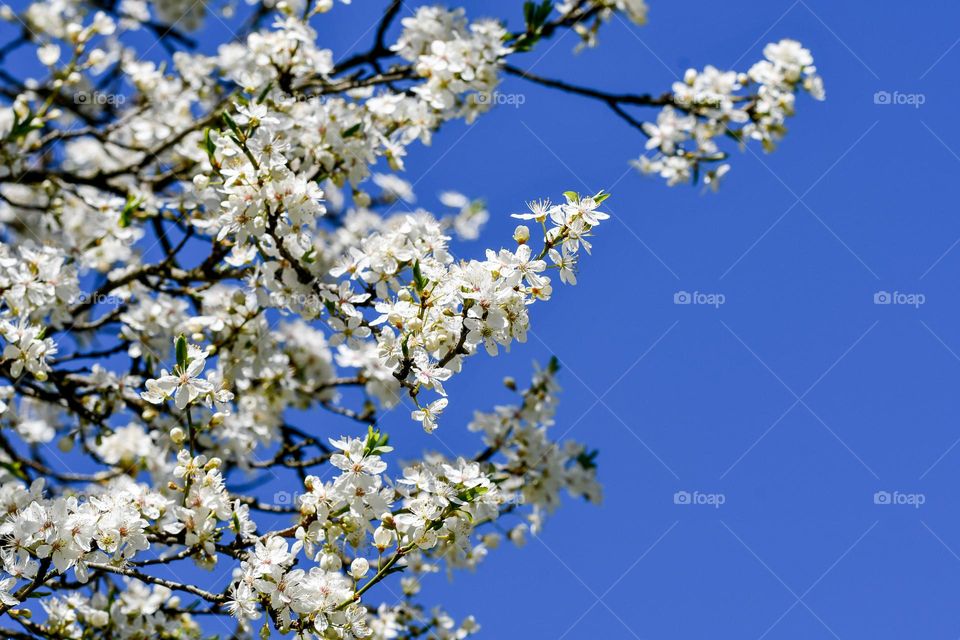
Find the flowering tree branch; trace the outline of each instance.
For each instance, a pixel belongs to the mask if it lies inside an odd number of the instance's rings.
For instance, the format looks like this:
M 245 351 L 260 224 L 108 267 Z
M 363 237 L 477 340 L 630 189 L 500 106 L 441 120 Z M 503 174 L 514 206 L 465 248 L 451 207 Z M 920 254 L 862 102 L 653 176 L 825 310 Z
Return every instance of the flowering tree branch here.
M 606 219 L 606 193 L 573 193 L 530 202 L 511 238 L 478 252 L 469 249 L 490 214 L 481 200 L 444 192 L 441 214 L 408 207 L 417 195 L 401 176 L 408 147 L 428 143 L 444 123 L 481 118 L 492 106 L 503 73 L 604 104 L 644 135 L 647 154 L 636 165 L 673 183 L 702 181 L 715 188 L 728 167 L 722 143 L 774 146 L 801 92 L 823 95 L 810 52 L 789 39 L 766 46 L 763 59 L 745 72 L 693 69 L 666 93 L 614 93 L 524 71 L 514 60 L 568 29 L 594 47 L 602 26 L 618 13 L 639 24 L 647 18 L 643 0 L 573 0 L 524 4 L 522 27 L 510 31 L 501 20 L 468 20 L 464 11 L 390 1 L 377 16 L 369 49 L 336 62 L 316 33 L 334 0 L 262 1 L 251 7 L 236 36 L 211 48 L 202 31 L 208 4 L 161 0 L 139 3 L 80 0 L 70 3 L 36 2 L 0 13 L 17 31 L 0 52 L 0 314 L 0 633 L 12 637 L 200 638 L 206 620 L 220 618 L 240 637 L 292 631 L 304 638 L 463 638 L 479 630 L 472 617 L 458 622 L 419 601 L 419 579 L 440 569 L 474 568 L 506 538 L 520 546 L 567 494 L 599 502 L 595 450 L 550 437 L 557 403 L 557 361 L 534 373 L 526 389 L 506 378 L 515 403 L 478 409 L 466 428 L 478 435 L 475 453 L 430 454 L 401 465 L 394 457 L 382 417 L 401 405 L 426 432 L 453 427 L 442 415 L 450 402 L 444 385 L 479 355 L 494 356 L 527 338 L 532 310 L 552 297 L 554 284 L 575 285 L 578 264 Z M 186 565 L 231 576 L 227 583 L 182 578 Z M 398 579 L 403 601 L 377 600 L 381 585 Z M 40 61 L 40 72 L 14 58 L 29 53 Z M 642 119 L 639 109 L 660 108 L 653 123 Z M 162 63 L 144 57 L 157 44 Z

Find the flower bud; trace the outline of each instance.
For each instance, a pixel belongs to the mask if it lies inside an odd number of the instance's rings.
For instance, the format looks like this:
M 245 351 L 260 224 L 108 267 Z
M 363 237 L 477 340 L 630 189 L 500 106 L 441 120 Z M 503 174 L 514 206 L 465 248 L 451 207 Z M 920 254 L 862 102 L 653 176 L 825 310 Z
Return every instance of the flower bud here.
M 514 231 L 513 237 L 516 242 L 521 245 L 527 243 L 530 237 L 530 232 L 528 227 L 524 225 L 518 225 Z
M 89 64 L 93 66 L 97 66 L 101 64 L 105 61 L 106 57 L 106 53 L 101 49 L 94 49 L 89 53 L 87 60 Z
M 367 207 L 370 205 L 371 201 L 369 194 L 361 191 L 356 191 L 354 194 L 354 200 L 355 204 L 359 207 Z
M 62 438 L 58 441 L 58 447 L 61 451 L 65 453 L 69 453 L 73 448 L 74 444 L 74 440 L 72 436 L 67 435 Z
M 82 25 L 72 22 L 67 25 L 66 31 L 67 39 L 73 42 L 77 42 L 81 33 L 83 29 Z
M 382 527 L 378 527 L 374 532 L 374 542 L 376 546 L 381 552 L 391 545 L 393 536 L 389 531 Z
M 96 31 L 102 35 L 112 35 L 115 30 L 115 24 L 113 20 L 103 12 L 98 11 L 95 16 L 93 24 Z
M 342 562 L 340 558 L 336 553 L 326 552 L 320 556 L 320 567 L 325 571 L 332 572 L 339 571 L 342 566 Z
M 526 533 L 527 529 L 526 525 L 518 525 L 509 532 L 509 537 L 512 543 L 519 547 L 523 547 L 526 543 Z
M 109 616 L 108 612 L 94 609 L 94 610 L 86 614 L 91 625 L 95 627 L 105 627 L 109 622 Z
M 416 595 L 420 590 L 420 580 L 413 576 L 408 576 L 401 579 L 401 587 L 405 595 L 410 596 Z
M 186 439 L 186 435 L 184 431 L 181 427 L 175 427 L 170 431 L 170 436 L 173 443 L 179 445 L 183 443 Z
M 360 557 L 353 560 L 350 566 L 350 573 L 353 578 L 358 580 L 364 577 L 369 570 L 369 562 L 364 558 Z

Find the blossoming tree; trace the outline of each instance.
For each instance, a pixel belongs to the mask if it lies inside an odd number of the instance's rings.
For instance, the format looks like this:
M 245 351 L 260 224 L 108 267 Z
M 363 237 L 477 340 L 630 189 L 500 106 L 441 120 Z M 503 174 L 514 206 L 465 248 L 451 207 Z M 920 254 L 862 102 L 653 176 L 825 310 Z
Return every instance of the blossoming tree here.
M 568 29 L 592 47 L 604 22 L 646 19 L 644 0 L 586 0 L 498 5 L 507 21 L 467 18 L 465 11 L 389 0 L 371 15 L 371 47 L 346 58 L 324 47 L 315 30 L 334 0 L 282 0 L 232 8 L 249 13 L 237 35 L 215 47 L 198 45 L 191 33 L 213 18 L 206 3 L 189 0 L 43 0 L 0 11 L 16 35 L 1 47 L 0 89 L 7 100 L 0 113 L 0 337 L 0 543 L 0 635 L 27 638 L 186 638 L 200 636 L 217 617 L 242 636 L 289 631 L 303 638 L 464 638 L 480 629 L 472 618 L 456 621 L 418 598 L 419 575 L 476 566 L 505 537 L 519 544 L 560 501 L 561 491 L 599 501 L 594 451 L 550 438 L 557 393 L 555 362 L 533 375 L 512 406 L 480 407 L 467 429 L 477 433 L 477 451 L 400 463 L 379 426 L 379 413 L 404 401 L 415 429 L 463 428 L 444 421 L 445 383 L 479 354 L 492 356 L 527 336 L 531 304 L 549 300 L 554 283 L 575 284 L 577 262 L 602 222 L 605 194 L 568 193 L 531 202 L 512 238 L 473 259 L 453 258 L 450 238 L 475 239 L 488 215 L 482 203 L 452 192 L 441 197 L 449 212 L 400 211 L 412 188 L 400 176 L 408 146 L 428 143 L 441 124 L 483 116 L 503 74 L 602 102 L 647 140 L 637 168 L 674 184 L 699 181 L 715 188 L 736 145 L 775 146 L 800 92 L 824 96 L 810 53 L 794 40 L 773 43 L 747 72 L 690 69 L 668 92 L 620 95 L 524 71 L 522 53 Z M 298 498 L 278 504 L 252 495 L 249 487 L 267 477 L 280 479 Z M 296 425 L 291 409 L 329 412 L 330 420 Z M 405 596 L 398 600 L 376 587 L 396 572 Z M 211 580 L 176 578 L 186 563 Z M 279 530 L 262 525 L 266 515 L 288 522 Z M 142 57 L 158 45 L 162 63 Z

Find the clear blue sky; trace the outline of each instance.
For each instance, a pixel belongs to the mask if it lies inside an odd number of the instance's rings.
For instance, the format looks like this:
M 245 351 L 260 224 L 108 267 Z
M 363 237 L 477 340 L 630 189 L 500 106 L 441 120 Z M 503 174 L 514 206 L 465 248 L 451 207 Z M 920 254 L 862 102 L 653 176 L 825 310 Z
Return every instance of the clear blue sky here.
M 577 288 L 561 288 L 550 304 L 534 307 L 531 341 L 496 359 L 476 357 L 448 389 L 453 400 L 441 428 L 431 439 L 400 415 L 388 416 L 384 425 L 410 454 L 425 447 L 471 452 L 477 441 L 462 428 L 473 410 L 507 399 L 499 380 L 508 373 L 524 379 L 532 361 L 560 357 L 563 398 L 555 431 L 596 446 L 606 501 L 598 507 L 569 500 L 523 550 L 503 546 L 474 574 L 459 574 L 451 587 L 442 575 L 425 580 L 424 600 L 442 602 L 456 616 L 475 612 L 487 638 L 842 638 L 955 638 L 960 636 L 960 445 L 960 395 L 960 305 L 957 300 L 960 228 L 953 186 L 960 166 L 960 127 L 957 123 L 960 6 L 945 0 L 910 4 L 793 0 L 651 1 L 650 24 L 640 29 L 615 20 L 601 32 L 602 47 L 573 56 L 570 34 L 514 61 L 541 74 L 620 91 L 661 93 L 689 66 L 748 69 L 766 42 L 791 36 L 811 49 L 827 85 L 826 103 L 803 98 L 782 147 L 774 155 L 734 154 L 733 169 L 719 194 L 708 195 L 627 172 L 645 141 L 601 104 L 507 78 L 502 91 L 525 94 L 522 107 L 502 106 L 471 126 L 453 123 L 436 136 L 432 149 L 414 148 L 407 172 L 425 206 L 435 206 L 438 192 L 452 188 L 487 199 L 492 216 L 481 243 L 507 242 L 515 222 L 507 216 L 532 197 L 609 188 L 614 219 L 600 229 Z M 370 43 L 369 21 L 386 2 L 359 1 L 321 21 L 320 38 L 340 56 Z M 673 304 L 679 290 L 724 294 L 722 307 Z M 923 306 L 873 304 L 877 291 L 924 294 Z M 466 2 L 473 18 L 492 10 L 519 17 L 521 2 Z M 674 504 L 677 491 L 723 494 L 723 506 Z M 877 91 L 924 95 L 922 107 L 874 103 Z M 900 500 L 919 493 L 923 505 L 874 504 L 878 490 Z M 352 427 L 337 422 L 330 435 Z
M 960 237 L 960 221 L 951 187 L 960 168 L 956 73 L 960 60 L 958 8 L 954 3 L 892 4 L 736 1 L 651 2 L 650 25 L 637 29 L 616 21 L 602 33 L 603 47 L 572 57 L 572 38 L 526 60 L 537 72 L 625 90 L 660 91 L 688 66 L 749 66 L 767 41 L 791 36 L 809 46 L 826 81 L 828 101 L 801 100 L 787 139 L 773 155 L 740 154 L 720 194 L 708 195 L 623 173 L 643 141 L 598 105 L 508 80 L 504 90 L 527 94 L 522 109 L 500 108 L 457 143 L 464 129 L 455 127 L 438 137 L 435 149 L 450 152 L 436 168 L 410 163 L 423 192 L 457 183 L 488 196 L 492 212 L 509 211 L 530 194 L 610 187 L 615 222 L 599 232 L 593 259 L 584 261 L 580 287 L 560 292 L 550 306 L 534 310 L 535 334 L 528 346 L 469 370 L 450 392 L 493 389 L 501 368 L 520 369 L 532 358 L 561 357 L 565 392 L 557 429 L 600 448 L 600 474 L 606 493 L 603 507 L 568 503 L 526 549 L 497 552 L 478 575 L 458 578 L 458 589 L 434 588 L 445 601 L 477 612 L 490 638 L 956 638 L 960 633 L 960 528 L 958 419 L 960 332 L 956 288 L 960 249 L 945 254 Z M 676 290 L 724 293 L 722 308 L 673 305 Z M 876 291 L 923 293 L 927 300 L 920 308 L 872 303 Z M 876 91 L 922 93 L 922 107 L 874 104 Z M 724 494 L 722 507 L 674 504 L 675 491 Z M 923 506 L 874 504 L 876 491 L 924 494 Z M 507 233 L 511 221 L 495 216 L 487 237 Z
M 795 37 L 811 49 L 827 85 L 828 101 L 801 100 L 788 137 L 774 155 L 739 154 L 720 194 L 709 195 L 624 173 L 643 140 L 602 106 L 508 79 L 503 90 L 526 93 L 523 107 L 500 109 L 471 128 L 452 127 L 437 138 L 434 151 L 448 153 L 437 167 L 416 155 L 409 168 L 422 193 L 454 185 L 488 197 L 493 212 L 513 211 L 524 198 L 569 189 L 612 189 L 613 224 L 599 231 L 593 258 L 584 262 L 580 285 L 534 311 L 535 335 L 523 349 L 471 368 L 450 390 L 484 396 L 497 386 L 498 375 L 555 352 L 563 362 L 564 395 L 557 430 L 597 446 L 606 502 L 600 508 L 569 502 L 525 550 L 502 549 L 476 576 L 460 576 L 453 590 L 439 577 L 430 588 L 455 609 L 477 612 L 489 638 L 955 638 L 960 635 L 960 528 L 958 418 L 960 331 L 956 284 L 960 260 L 960 226 L 952 186 L 960 169 L 957 72 L 960 59 L 960 8 L 948 1 L 916 4 L 806 1 L 651 2 L 649 25 L 635 29 L 615 20 L 601 35 L 601 48 L 572 56 L 573 37 L 522 61 L 539 73 L 622 90 L 661 91 L 689 66 L 749 67 L 767 41 Z M 727 302 L 720 309 L 672 304 L 676 290 L 724 293 Z M 922 307 L 873 304 L 876 291 L 924 293 Z M 675 491 L 724 494 L 722 507 L 673 504 Z M 924 94 L 922 107 L 874 104 L 876 91 Z M 924 494 L 923 506 L 874 504 L 876 491 Z M 512 221 L 495 214 L 486 238 L 507 235 Z M 448 427 L 438 437 L 454 439 Z

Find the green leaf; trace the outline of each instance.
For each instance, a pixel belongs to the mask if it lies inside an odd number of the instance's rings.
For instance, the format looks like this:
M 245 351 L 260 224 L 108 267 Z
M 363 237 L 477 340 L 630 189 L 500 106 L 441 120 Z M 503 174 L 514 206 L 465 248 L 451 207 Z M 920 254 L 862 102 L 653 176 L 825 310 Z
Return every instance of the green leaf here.
M 535 15 L 535 21 L 538 25 L 538 29 L 542 28 L 553 9 L 553 6 L 551 0 L 544 0 L 540 5 Z
M 424 291 L 429 281 L 423 277 L 420 267 L 419 261 L 418 260 L 414 262 L 413 269 L 413 282 L 417 291 L 420 292 Z
M 599 205 L 609 198 L 611 194 L 601 191 L 593 197 L 594 201 Z
M 364 449 L 365 455 L 386 453 L 392 451 L 392 447 L 387 446 L 389 436 L 371 425 L 368 428 L 367 436 L 365 442 Z
M 257 99 L 257 104 L 262 104 L 271 89 L 273 85 L 272 81 L 266 85 L 266 86 L 259 95 Z
M 553 9 L 552 0 L 545 0 L 538 5 L 534 2 L 530 1 L 525 2 L 524 7 L 524 16 L 528 33 L 534 34 L 539 32 L 542 28 Z
M 578 193 L 574 191 L 565 191 L 563 194 L 568 200 L 579 201 L 580 197 Z
M 22 121 L 16 113 L 14 115 L 14 122 L 8 137 L 10 139 L 17 139 L 27 134 L 32 130 L 41 128 L 42 124 L 39 122 L 35 122 L 35 114 L 29 110 L 26 116 Z
M 549 373 L 554 374 L 560 369 L 560 362 L 556 356 L 551 356 L 551 357 L 548 363 L 547 370 Z
M 0 467 L 6 470 L 13 475 L 21 480 L 28 481 L 29 479 L 25 472 L 23 471 L 21 463 L 17 462 L 10 462 L 0 461 Z
M 238 125 L 228 113 L 226 112 L 222 113 L 222 118 L 225 123 L 237 136 L 241 136 L 241 132 Z
M 582 452 L 577 456 L 576 460 L 584 469 L 594 469 L 598 467 L 595 461 L 599 453 L 598 449 L 591 451 L 586 451 Z
M 211 137 L 211 130 L 209 127 L 205 129 L 204 136 L 204 141 L 205 149 L 212 162 L 214 157 L 216 149 L 216 145 L 213 141 Z
M 175 347 L 177 363 L 181 370 L 185 370 L 189 362 L 187 342 L 184 335 L 180 334 L 177 338 Z
M 122 228 L 128 228 L 131 222 L 133 213 L 139 208 L 143 201 L 139 197 L 129 196 L 127 201 L 120 215 L 118 224 Z
M 349 128 L 342 133 L 342 137 L 346 138 L 347 137 L 351 137 L 359 133 L 362 129 L 363 123 L 361 122 Z

